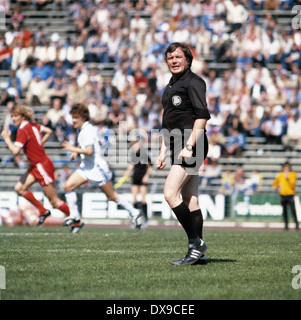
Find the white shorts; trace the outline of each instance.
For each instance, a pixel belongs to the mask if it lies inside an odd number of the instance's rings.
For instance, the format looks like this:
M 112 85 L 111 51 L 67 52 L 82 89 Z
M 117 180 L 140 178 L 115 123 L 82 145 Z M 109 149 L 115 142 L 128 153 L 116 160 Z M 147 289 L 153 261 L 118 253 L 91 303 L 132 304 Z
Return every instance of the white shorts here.
M 81 168 L 77 169 L 78 173 L 92 185 L 95 186 L 101 187 L 107 183 L 109 181 L 111 181 L 112 177 L 112 173 L 107 163 L 105 161 L 100 165 L 102 166 L 98 165 L 91 169 L 89 169 Z

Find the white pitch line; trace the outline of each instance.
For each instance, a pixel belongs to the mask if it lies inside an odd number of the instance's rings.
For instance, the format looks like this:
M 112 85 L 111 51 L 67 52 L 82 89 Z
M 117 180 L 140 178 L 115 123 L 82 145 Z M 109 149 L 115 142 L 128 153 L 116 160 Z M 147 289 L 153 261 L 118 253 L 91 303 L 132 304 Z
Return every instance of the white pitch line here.
M 62 235 L 67 236 L 65 235 L 70 235 L 72 236 L 70 232 L 62 233 L 54 233 L 48 232 L 42 233 L 44 232 L 32 233 L 15 233 L 9 232 L 11 233 L 0 233 L 0 237 L 3 236 L 40 236 L 40 235 L 45 236 L 52 236 L 52 237 L 57 235 L 62 236 Z M 105 234 L 99 234 L 100 235 L 103 237 L 104 235 L 105 237 L 117 235 L 117 233 L 107 233 Z M 92 232 L 89 232 L 89 235 L 94 235 L 99 233 Z
M 44 249 L 46 250 L 40 249 L 31 249 L 31 253 L 33 251 L 48 253 L 78 253 L 82 252 L 87 253 L 94 253 L 115 254 L 126 254 L 133 253 L 133 251 L 131 250 L 114 250 L 90 249 Z M 174 253 L 178 252 L 174 250 L 157 250 L 159 251 L 153 250 L 149 251 L 149 250 L 146 252 L 153 254 L 163 254 Z M 20 253 L 24 253 L 24 250 L 20 249 L 7 249 L 9 250 L 5 250 L 5 252 Z
M 47 232 L 43 233 L 0 233 L 0 236 L 30 236 L 43 235 L 47 236 L 52 235 L 50 236 L 59 235 L 66 235 L 66 233 L 52 233 Z

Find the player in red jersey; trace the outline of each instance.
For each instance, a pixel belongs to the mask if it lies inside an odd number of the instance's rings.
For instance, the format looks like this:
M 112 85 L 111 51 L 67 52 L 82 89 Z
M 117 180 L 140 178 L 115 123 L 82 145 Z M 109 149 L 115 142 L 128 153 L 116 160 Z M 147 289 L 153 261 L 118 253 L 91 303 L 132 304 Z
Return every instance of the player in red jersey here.
M 53 184 L 55 179 L 54 174 L 55 169 L 53 163 L 44 150 L 44 144 L 49 138 L 53 130 L 35 123 L 33 120 L 33 112 L 29 107 L 22 105 L 17 105 L 12 110 L 11 114 L 14 125 L 18 127 L 17 137 L 14 143 L 12 142 L 10 132 L 9 130 L 4 130 L 1 135 L 2 136 L 13 155 L 17 155 L 23 150 L 29 162 L 30 167 L 15 186 L 15 190 L 19 195 L 24 197 L 38 209 L 40 214 L 37 226 L 43 224 L 47 217 L 50 216 L 51 212 L 43 206 L 43 204 L 35 198 L 33 194 L 28 188 L 37 182 L 40 184 L 46 197 L 49 199 L 51 205 L 63 212 L 67 216 L 71 215 L 68 205 L 63 201 L 58 198 L 56 189 Z

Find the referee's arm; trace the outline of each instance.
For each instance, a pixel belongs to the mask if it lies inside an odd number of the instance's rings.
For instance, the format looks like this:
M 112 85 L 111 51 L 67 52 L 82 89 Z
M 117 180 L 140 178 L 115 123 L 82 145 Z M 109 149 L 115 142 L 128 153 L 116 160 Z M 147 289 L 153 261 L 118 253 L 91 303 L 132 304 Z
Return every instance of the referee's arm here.
M 207 120 L 205 119 L 196 119 L 194 123 L 193 129 L 187 142 L 187 145 L 196 146 L 197 142 L 202 135 L 204 134 L 204 130 L 206 126 Z M 186 146 L 185 146 L 180 153 L 178 157 L 179 160 L 181 157 L 188 158 L 192 157 L 193 151 L 191 151 L 187 150 Z

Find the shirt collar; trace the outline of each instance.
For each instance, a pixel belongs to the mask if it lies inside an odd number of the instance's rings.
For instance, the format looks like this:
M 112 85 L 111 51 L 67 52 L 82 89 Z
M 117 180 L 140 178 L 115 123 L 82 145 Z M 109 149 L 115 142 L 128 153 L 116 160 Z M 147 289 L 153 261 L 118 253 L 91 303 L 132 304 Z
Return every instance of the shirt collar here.
M 169 83 L 170 86 L 174 84 L 178 81 L 182 79 L 186 79 L 184 78 L 190 73 L 191 69 L 189 68 L 188 68 L 174 81 L 172 76 Z
M 24 128 L 29 122 L 26 120 L 22 122 L 20 126 L 20 129 Z
M 89 125 L 89 121 L 88 121 L 84 122 L 84 123 L 81 129 L 79 130 L 81 131 L 87 127 Z

